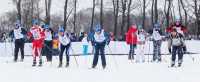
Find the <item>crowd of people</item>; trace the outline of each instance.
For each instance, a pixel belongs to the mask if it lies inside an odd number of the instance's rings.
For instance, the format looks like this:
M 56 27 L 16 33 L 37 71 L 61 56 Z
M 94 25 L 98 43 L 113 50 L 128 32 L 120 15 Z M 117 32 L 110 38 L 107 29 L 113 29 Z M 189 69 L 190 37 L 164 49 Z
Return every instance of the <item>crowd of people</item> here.
M 58 33 L 56 33 L 51 29 L 49 25 L 41 26 L 40 28 L 38 20 L 33 22 L 33 26 L 30 30 L 29 33 L 21 26 L 21 22 L 19 21 L 15 22 L 14 25 L 13 29 L 11 30 L 9 34 L 0 31 L 1 33 L 1 42 L 8 41 L 7 39 L 10 37 L 12 42 L 13 40 L 15 44 L 14 57 L 14 62 L 17 62 L 19 49 L 21 50 L 21 57 L 20 61 L 24 61 L 24 43 L 28 41 L 28 40 L 32 38 L 33 39 L 32 44 L 33 42 L 32 48 L 34 52 L 33 55 L 33 65 L 31 66 L 36 66 L 36 57 L 38 54 L 39 58 L 39 66 L 42 66 L 42 54 L 46 56 L 47 62 L 52 62 L 52 55 L 59 55 L 59 63 L 60 61 L 58 68 L 61 68 L 63 64 L 63 55 L 65 50 L 66 52 L 66 63 L 65 67 L 69 67 L 70 58 L 69 51 L 71 47 L 71 42 L 83 42 L 83 55 L 87 55 L 88 45 L 90 41 L 93 47 L 92 52 L 94 56 L 92 67 L 93 68 L 95 68 L 97 64 L 99 55 L 101 56 L 102 63 L 102 67 L 106 69 L 106 60 L 104 50 L 106 45 L 109 46 L 110 41 L 123 41 L 127 42 L 128 45 L 130 45 L 130 49 L 128 57 L 129 60 L 134 60 L 135 49 L 137 46 L 136 57 L 136 63 L 145 62 L 144 50 L 146 41 L 153 41 L 153 57 L 152 62 L 162 62 L 161 55 L 161 45 L 163 40 L 168 40 L 168 45 L 169 53 L 172 53 L 172 62 L 171 66 L 174 67 L 175 63 L 176 56 L 176 52 L 178 52 L 178 66 L 181 66 L 182 62 L 183 54 L 187 52 L 185 42 L 185 40 L 189 40 L 193 39 L 196 40 L 200 38 L 195 35 L 189 35 L 188 37 L 184 37 L 185 33 L 187 32 L 185 27 L 181 24 L 180 19 L 176 19 L 173 25 L 167 29 L 168 34 L 163 37 L 163 33 L 161 29 L 160 28 L 159 24 L 155 24 L 153 28 L 146 32 L 143 28 L 142 24 L 138 26 L 134 24 L 133 24 L 129 31 L 122 36 L 121 35 L 117 35 L 115 36 L 113 32 L 107 33 L 103 28 L 102 30 L 100 26 L 95 26 L 94 30 L 88 35 L 83 32 L 82 32 L 80 37 L 76 37 L 74 33 L 69 34 L 69 33 L 64 30 L 63 28 L 59 28 Z M 140 61 L 140 56 L 141 54 L 142 61 Z

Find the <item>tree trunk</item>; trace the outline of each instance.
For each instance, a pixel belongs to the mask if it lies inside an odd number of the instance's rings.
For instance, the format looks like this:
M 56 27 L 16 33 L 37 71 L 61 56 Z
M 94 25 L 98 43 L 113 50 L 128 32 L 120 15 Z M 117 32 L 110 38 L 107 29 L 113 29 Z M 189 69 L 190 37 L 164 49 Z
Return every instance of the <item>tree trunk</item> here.
M 18 20 L 22 21 L 21 20 L 21 0 L 20 0 L 17 2 L 17 6 L 18 16 Z
M 154 7 L 155 11 L 155 23 L 158 24 L 158 19 L 157 6 L 157 0 L 155 0 L 155 5 L 154 3 L 155 7 L 154 5 L 155 9 Z M 170 1 L 171 0 L 169 0 L 169 1 Z
M 92 14 L 91 23 L 90 32 L 92 32 L 93 28 L 94 15 L 95 9 L 95 0 L 93 0 L 93 5 Z
M 75 0 L 74 3 L 74 23 L 73 21 L 74 28 L 74 32 L 76 36 L 76 10 L 77 0 Z
M 121 31 L 121 36 L 124 32 L 124 28 L 125 22 L 125 18 L 126 6 L 126 0 L 121 0 L 122 6 L 122 18 Z
M 128 6 L 127 19 L 127 32 L 129 30 L 130 26 L 130 9 L 132 1 L 133 0 L 129 0 Z
M 67 15 L 67 5 L 68 7 L 67 3 L 68 5 L 68 0 L 65 0 L 64 13 L 64 28 L 62 29 L 66 30 L 66 27 L 67 23 L 66 25 L 67 21 L 67 17 L 66 19 Z
M 45 24 L 48 25 L 50 24 L 50 14 L 51 4 L 51 0 L 45 0 L 46 13 L 46 20 Z
M 145 29 L 145 25 L 144 27 L 145 23 L 145 2 L 146 4 L 145 0 L 143 0 L 143 19 L 142 23 L 143 29 Z
M 103 0 L 101 0 L 101 4 L 100 13 L 100 25 L 103 30 Z

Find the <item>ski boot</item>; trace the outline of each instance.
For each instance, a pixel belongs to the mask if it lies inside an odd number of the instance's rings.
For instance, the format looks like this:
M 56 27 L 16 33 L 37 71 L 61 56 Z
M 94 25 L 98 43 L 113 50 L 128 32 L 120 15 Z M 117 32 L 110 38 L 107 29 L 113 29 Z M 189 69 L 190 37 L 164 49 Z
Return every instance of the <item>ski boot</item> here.
M 33 60 L 33 66 L 32 64 L 33 67 L 36 66 L 36 60 Z
M 103 71 L 106 67 L 107 66 L 103 66 Z
M 25 59 L 20 59 L 21 62 L 25 61 L 23 60 Z
M 68 68 L 69 68 L 69 62 L 67 62 L 65 67 Z
M 171 66 L 172 67 L 176 66 L 175 65 L 175 61 L 172 61 Z
M 92 67 L 94 70 L 96 66 L 92 65 Z
M 39 67 L 43 66 L 42 65 L 42 60 L 39 60 Z
M 182 61 L 182 59 L 178 60 L 178 67 L 181 67 Z
M 132 54 L 131 57 L 132 60 L 136 59 L 134 58 L 134 54 Z
M 131 54 L 128 55 L 128 60 L 131 60 Z
M 62 64 L 64 63 L 60 62 L 58 68 L 62 68 Z
M 12 60 L 15 62 L 17 62 L 17 60 L 15 59 Z

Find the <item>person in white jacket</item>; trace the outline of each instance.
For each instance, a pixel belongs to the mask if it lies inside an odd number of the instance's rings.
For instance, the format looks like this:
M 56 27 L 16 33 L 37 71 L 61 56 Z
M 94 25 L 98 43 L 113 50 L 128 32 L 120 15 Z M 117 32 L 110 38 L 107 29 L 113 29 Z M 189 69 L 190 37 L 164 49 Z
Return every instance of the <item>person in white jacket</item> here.
M 137 36 L 137 48 L 136 59 L 136 63 L 139 63 L 140 61 L 140 54 L 142 58 L 142 62 L 145 62 L 145 57 L 144 53 L 145 45 L 145 39 L 147 36 L 146 32 L 143 30 L 142 25 L 139 25 L 138 27 L 138 31 L 136 32 Z
M 83 48 L 83 55 L 87 55 L 88 45 L 87 37 L 89 37 L 87 36 L 89 35 L 85 34 L 83 40 L 82 38 Z

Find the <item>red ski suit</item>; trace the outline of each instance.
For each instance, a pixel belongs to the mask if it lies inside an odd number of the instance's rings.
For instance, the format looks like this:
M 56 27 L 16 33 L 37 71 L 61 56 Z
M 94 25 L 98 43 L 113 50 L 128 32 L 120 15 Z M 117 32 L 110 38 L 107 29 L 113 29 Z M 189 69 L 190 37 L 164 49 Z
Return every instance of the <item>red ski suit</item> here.
M 30 31 L 27 38 L 28 40 L 33 33 L 33 39 L 34 37 L 33 42 L 33 51 L 34 49 L 33 57 L 35 61 L 36 59 L 36 52 L 38 49 L 38 55 L 40 60 L 42 60 L 41 53 L 40 51 L 42 46 L 43 46 L 43 43 L 45 38 L 45 34 L 41 27 L 36 28 L 32 27 L 30 30 Z M 40 42 L 40 39 L 42 39 L 42 42 Z

